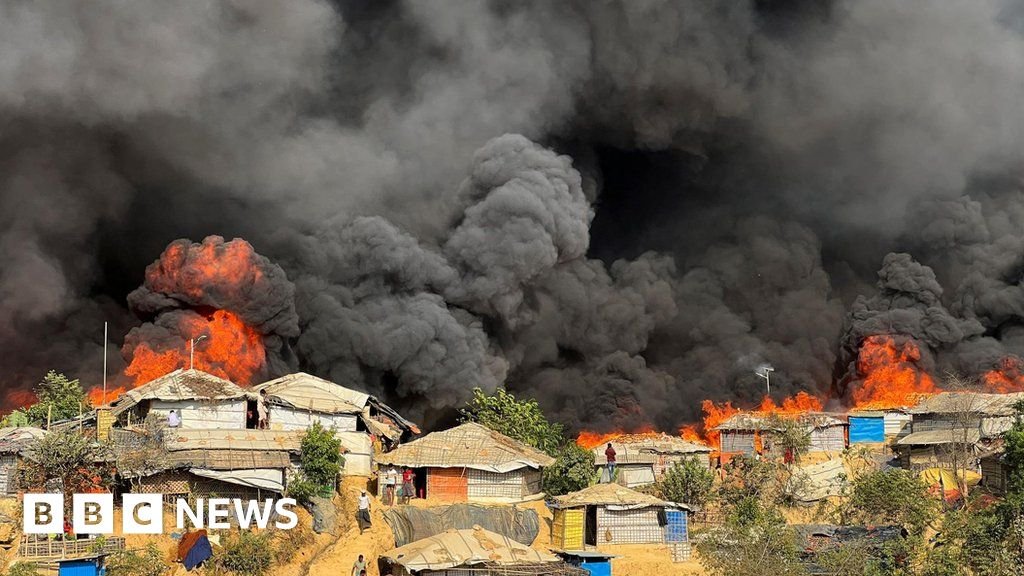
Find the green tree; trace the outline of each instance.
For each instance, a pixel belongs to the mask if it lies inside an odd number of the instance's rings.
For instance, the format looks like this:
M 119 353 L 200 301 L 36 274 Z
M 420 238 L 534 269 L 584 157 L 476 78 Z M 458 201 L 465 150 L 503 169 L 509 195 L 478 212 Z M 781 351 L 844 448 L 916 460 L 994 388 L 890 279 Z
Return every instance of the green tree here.
M 30 425 L 30 421 L 25 411 L 20 409 L 13 411 L 2 419 L 0 422 L 0 426 L 5 427 L 21 427 Z
M 73 418 L 91 409 L 91 404 L 78 379 L 70 379 L 63 374 L 51 370 L 34 389 L 38 402 L 29 407 L 25 411 L 27 418 L 32 424 L 41 425 L 46 424 L 48 417 L 52 421 L 58 421 Z
M 580 490 L 590 485 L 595 478 L 594 453 L 579 446 L 574 443 L 567 443 L 559 452 L 554 465 L 543 470 L 543 490 L 550 496 L 556 496 Z
M 340 470 L 344 463 L 344 458 L 341 453 L 341 444 L 334 429 L 325 428 L 321 423 L 315 422 L 306 432 L 301 442 L 301 472 L 289 481 L 288 491 L 290 496 L 299 501 L 306 502 L 315 495 L 327 496 L 334 491 Z
M 502 389 L 497 390 L 493 395 L 488 395 L 478 388 L 473 390 L 473 397 L 461 411 L 462 422 L 476 422 L 493 430 L 557 457 L 564 442 L 562 425 L 550 423 L 541 410 L 536 400 L 519 400 L 512 394 Z
M 1024 495 L 1024 401 L 1019 401 L 1014 407 L 1017 412 L 1016 420 L 1012 427 L 1003 435 L 1005 450 L 1004 459 L 1007 475 L 1007 493 Z
M 29 448 L 29 457 L 26 461 L 22 479 L 27 490 L 42 488 L 47 480 L 62 479 L 66 502 L 71 502 L 71 494 L 90 491 L 95 488 L 109 486 L 113 473 L 110 454 L 105 447 L 83 436 L 76 430 L 53 431 L 32 443 Z
M 886 469 L 871 472 L 854 479 L 852 492 L 841 513 L 850 520 L 869 524 L 894 523 L 901 525 L 914 535 L 921 535 L 929 521 L 938 515 L 938 502 L 928 494 L 928 485 L 911 471 L 900 469 Z
M 800 551 L 794 531 L 787 526 L 777 510 L 763 507 L 754 497 L 745 499 L 745 507 L 758 509 L 739 513 L 730 513 L 728 521 L 721 527 L 712 531 L 697 545 L 701 562 L 707 573 L 713 576 L 804 576 L 807 571 L 800 557 Z
M 714 482 L 714 475 L 707 467 L 703 466 L 694 459 L 688 459 L 678 462 L 668 469 L 657 485 L 657 489 L 663 498 L 673 502 L 688 504 L 694 506 L 701 507 L 709 500 Z
M 799 461 L 801 456 L 809 450 L 811 445 L 811 430 L 797 420 L 790 418 L 783 418 L 776 414 L 772 414 L 767 421 L 769 427 L 773 430 L 770 437 L 774 445 L 774 451 L 784 453 L 789 452 L 792 456 L 794 461 Z

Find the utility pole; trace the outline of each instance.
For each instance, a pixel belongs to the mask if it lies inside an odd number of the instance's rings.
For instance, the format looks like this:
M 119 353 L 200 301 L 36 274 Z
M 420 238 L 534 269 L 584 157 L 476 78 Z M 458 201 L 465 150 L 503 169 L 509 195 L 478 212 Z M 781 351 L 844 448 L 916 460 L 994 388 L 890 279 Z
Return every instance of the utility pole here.
M 759 368 L 759 370 L 754 373 L 766 381 L 767 392 L 767 396 L 770 396 L 770 374 L 775 370 L 773 367 L 765 365 Z
M 194 354 L 195 344 L 200 341 L 207 337 L 205 334 L 198 337 L 199 338 L 190 339 L 190 363 L 189 368 L 190 370 L 194 369 Z
M 106 405 L 107 399 L 107 353 L 108 331 L 108 322 L 104 321 L 103 362 L 103 392 L 102 403 Z

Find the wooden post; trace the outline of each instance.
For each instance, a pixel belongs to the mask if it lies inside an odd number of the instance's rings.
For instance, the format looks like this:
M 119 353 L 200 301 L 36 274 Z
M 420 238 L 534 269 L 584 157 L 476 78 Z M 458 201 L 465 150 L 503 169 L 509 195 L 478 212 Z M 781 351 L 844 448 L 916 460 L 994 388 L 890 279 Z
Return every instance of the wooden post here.
M 52 410 L 52 403 L 48 405 L 47 420 L 47 429 L 49 430 L 51 424 Z

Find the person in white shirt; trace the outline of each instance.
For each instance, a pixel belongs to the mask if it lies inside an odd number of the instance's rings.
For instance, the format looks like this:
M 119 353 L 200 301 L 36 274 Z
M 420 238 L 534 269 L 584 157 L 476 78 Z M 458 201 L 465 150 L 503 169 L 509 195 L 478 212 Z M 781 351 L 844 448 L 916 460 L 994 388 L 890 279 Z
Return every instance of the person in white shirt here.
M 181 420 L 179 414 L 174 410 L 170 410 L 167 417 L 168 427 L 176 428 L 181 426 Z
M 358 500 L 358 507 L 357 518 L 359 525 L 360 533 L 371 526 L 370 509 L 370 502 L 366 492 L 363 491 Z

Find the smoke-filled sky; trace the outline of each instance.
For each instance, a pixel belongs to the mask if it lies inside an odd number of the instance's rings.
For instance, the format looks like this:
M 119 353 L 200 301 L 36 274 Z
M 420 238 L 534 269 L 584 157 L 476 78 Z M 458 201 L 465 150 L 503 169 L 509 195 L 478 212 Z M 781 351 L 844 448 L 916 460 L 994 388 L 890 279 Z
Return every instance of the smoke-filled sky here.
M 694 418 L 704 397 L 752 402 L 762 394 L 755 367 L 773 364 L 773 390 L 780 395 L 802 390 L 838 394 L 854 380 L 856 348 L 863 337 L 884 332 L 916 341 L 930 370 L 976 374 L 1024 351 L 1024 117 L 1024 3 L 985 0 L 727 1 L 679 0 L 358 2 L 221 0 L 173 6 L 156 0 L 0 3 L 0 362 L 7 391 L 28 388 L 52 367 L 97 384 L 101 374 L 103 321 L 111 321 L 112 372 L 126 368 L 117 350 L 125 334 L 148 318 L 126 296 L 143 283 L 145 269 L 176 238 L 242 237 L 288 277 L 272 312 L 288 311 L 288 322 L 274 328 L 268 371 L 301 369 L 379 394 L 428 424 L 464 401 L 474 386 L 535 395 L 553 415 L 573 427 L 673 426 Z M 272 316 L 247 304 L 253 318 Z

